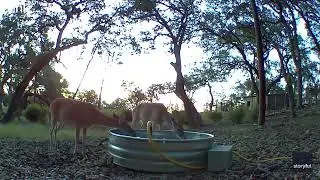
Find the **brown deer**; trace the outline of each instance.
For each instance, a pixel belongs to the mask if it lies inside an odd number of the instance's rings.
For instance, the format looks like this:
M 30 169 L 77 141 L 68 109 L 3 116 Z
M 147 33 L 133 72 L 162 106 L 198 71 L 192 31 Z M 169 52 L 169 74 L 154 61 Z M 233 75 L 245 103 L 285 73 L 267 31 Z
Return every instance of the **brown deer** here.
M 114 115 L 114 117 L 109 117 L 105 115 L 101 112 L 93 105 L 89 103 L 83 102 L 77 100 L 62 98 L 56 98 L 50 105 L 49 111 L 51 116 L 50 121 L 51 119 L 50 140 L 50 148 L 52 147 L 53 139 L 53 135 L 55 142 L 55 148 L 56 146 L 56 139 L 57 131 L 65 125 L 77 128 L 76 129 L 74 150 L 73 153 L 75 153 L 79 142 L 79 138 L 81 129 L 82 129 L 82 143 L 84 147 L 85 145 L 87 129 L 93 125 L 101 125 L 103 126 L 119 128 L 129 133 L 134 136 L 135 134 L 134 132 L 128 123 L 119 119 L 119 118 Z
M 152 129 L 155 129 L 155 126 L 158 125 L 160 130 L 161 129 L 165 130 L 168 129 L 172 129 L 179 139 L 185 139 L 185 137 L 183 127 L 176 122 L 171 114 L 168 112 L 166 107 L 161 103 L 141 103 L 134 108 L 132 112 L 132 120 L 131 127 L 134 128 L 138 128 L 137 123 L 139 122 L 140 123 L 140 127 L 146 128 L 147 123 L 148 121 L 152 121 Z

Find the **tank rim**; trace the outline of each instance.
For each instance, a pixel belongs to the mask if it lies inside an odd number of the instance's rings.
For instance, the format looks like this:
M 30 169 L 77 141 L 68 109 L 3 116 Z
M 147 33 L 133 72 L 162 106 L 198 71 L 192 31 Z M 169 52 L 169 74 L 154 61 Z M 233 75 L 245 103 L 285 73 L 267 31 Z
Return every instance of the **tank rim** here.
M 192 131 L 184 131 L 185 133 L 196 134 L 200 134 L 208 137 L 203 137 L 195 139 L 186 139 L 182 140 L 178 139 L 164 139 L 154 138 L 151 140 L 156 141 L 161 141 L 165 140 L 167 142 L 187 142 L 202 141 L 206 140 L 204 141 L 212 140 L 214 137 L 214 135 L 212 134 L 200 132 Z M 109 130 L 109 134 L 116 137 L 128 139 L 133 140 L 139 140 L 148 141 L 148 138 L 140 137 L 139 138 L 127 135 L 116 133 L 118 132 L 115 132 L 120 130 L 117 128 L 113 128 Z M 161 131 L 156 131 L 159 132 L 173 132 L 170 130 L 159 130 Z M 137 131 L 141 131 L 146 132 L 146 130 L 134 130 Z M 109 137 L 110 139 L 110 136 Z

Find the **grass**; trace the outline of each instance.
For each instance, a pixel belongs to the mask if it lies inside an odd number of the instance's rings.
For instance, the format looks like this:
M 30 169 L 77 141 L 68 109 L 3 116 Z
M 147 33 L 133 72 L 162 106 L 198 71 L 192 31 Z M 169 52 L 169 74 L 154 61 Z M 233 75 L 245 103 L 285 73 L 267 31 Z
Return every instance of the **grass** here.
M 21 124 L 14 122 L 15 123 L 10 123 L 5 125 L 1 125 L 0 128 L 0 138 L 9 138 L 7 137 L 15 138 L 30 139 L 45 140 L 49 140 L 50 135 L 49 134 L 49 127 L 48 125 L 44 125 L 33 123 L 25 123 Z M 57 137 L 60 140 L 69 140 L 74 138 L 75 134 L 75 129 L 66 127 L 67 128 L 64 128 L 58 132 Z M 105 128 L 93 128 L 95 127 L 88 129 L 87 134 L 88 138 L 99 137 L 105 137 L 107 133 L 106 132 Z

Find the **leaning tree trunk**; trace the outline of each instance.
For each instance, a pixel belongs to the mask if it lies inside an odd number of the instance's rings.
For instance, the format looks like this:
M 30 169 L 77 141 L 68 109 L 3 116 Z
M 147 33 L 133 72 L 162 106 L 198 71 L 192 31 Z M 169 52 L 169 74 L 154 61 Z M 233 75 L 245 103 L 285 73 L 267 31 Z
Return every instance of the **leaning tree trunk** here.
M 311 27 L 311 23 L 310 22 L 303 12 L 301 8 L 297 3 L 296 9 L 297 9 L 300 16 L 301 16 L 305 23 L 305 27 L 308 31 L 308 35 L 310 36 L 313 41 L 315 45 L 315 47 L 319 57 L 320 57 L 320 45 L 319 41 L 318 41 L 316 36 Z
M 294 108 L 294 96 L 292 84 L 292 80 L 291 76 L 288 72 L 285 67 L 285 62 L 283 54 L 281 52 L 279 47 L 277 46 L 275 46 L 275 48 L 278 54 L 280 61 L 280 66 L 281 72 L 285 79 L 286 83 L 286 89 L 288 94 L 289 104 L 290 109 L 292 117 L 296 117 L 296 114 Z
M 301 60 L 302 60 L 299 46 L 297 30 L 297 26 L 295 16 L 293 10 L 289 8 L 289 10 L 292 20 L 292 36 L 291 40 L 290 45 L 292 49 L 292 54 L 295 66 L 296 66 L 297 80 L 297 95 L 298 93 L 297 102 L 297 108 L 300 109 L 302 108 L 302 91 L 303 87 L 302 76 L 302 67 Z
M 259 69 L 258 67 L 259 75 L 259 125 L 264 125 L 265 121 L 265 109 L 266 104 L 265 89 L 265 73 L 264 66 L 263 51 L 263 47 L 261 29 L 260 20 L 259 18 L 255 0 L 251 0 L 251 4 L 252 12 L 254 20 L 255 33 L 257 46 L 257 54 L 258 62 Z
M 101 84 L 99 96 L 98 101 L 98 109 L 102 110 L 101 109 L 101 107 L 102 101 L 101 103 L 102 99 L 102 93 L 104 81 L 104 76 L 101 83 Z
M 297 33 L 297 27 L 294 14 L 292 10 L 289 7 L 289 11 L 291 15 L 292 19 L 292 29 L 291 26 L 287 22 L 283 13 L 284 9 L 280 1 L 277 4 L 280 10 L 280 20 L 284 27 L 285 32 L 288 37 L 289 43 L 289 48 L 291 52 L 292 58 L 294 62 L 296 69 L 296 73 L 298 78 L 297 82 L 297 86 L 296 88 L 298 93 L 297 104 L 298 108 L 302 108 L 302 76 L 301 61 L 301 57 L 298 44 Z M 291 84 L 291 88 L 293 83 L 288 83 Z M 292 94 L 296 94 L 293 91 Z
M 210 99 L 209 109 L 211 113 L 213 111 L 214 99 L 212 91 L 212 87 L 208 81 L 207 85 L 209 89 Z
M 297 78 L 297 84 L 296 88 L 298 96 L 297 97 L 297 107 L 298 109 L 302 108 L 302 77 L 301 60 L 299 54 L 300 54 L 299 50 L 300 49 L 296 47 L 295 43 L 297 43 L 293 38 L 295 37 L 290 37 L 289 40 L 291 52 L 295 66 L 296 70 Z
M 199 127 L 202 123 L 202 120 L 200 115 L 195 107 L 193 103 L 187 95 L 185 89 L 184 90 L 185 84 L 185 82 L 182 74 L 181 67 L 181 61 L 180 48 L 175 47 L 174 51 L 176 62 L 176 63 L 171 62 L 171 64 L 174 68 L 177 74 L 176 81 L 175 93 L 177 96 L 177 97 L 181 99 L 184 105 L 185 112 L 187 117 L 187 119 L 190 125 L 191 126 L 195 128 Z
M 71 48 L 71 47 L 86 43 L 86 41 L 80 41 L 78 42 L 73 43 L 75 44 L 68 45 L 58 48 L 55 49 L 49 52 L 46 52 L 40 55 L 30 57 L 30 62 L 32 62 L 32 64 L 31 68 L 27 74 L 19 84 L 16 88 L 15 93 L 14 93 L 9 106 L 8 110 L 5 115 L 2 119 L 1 122 L 3 123 L 7 123 L 12 120 L 13 115 L 18 106 L 21 99 L 29 83 L 34 77 L 37 73 L 41 71 L 46 65 L 48 65 L 51 60 L 60 52 L 67 49 Z

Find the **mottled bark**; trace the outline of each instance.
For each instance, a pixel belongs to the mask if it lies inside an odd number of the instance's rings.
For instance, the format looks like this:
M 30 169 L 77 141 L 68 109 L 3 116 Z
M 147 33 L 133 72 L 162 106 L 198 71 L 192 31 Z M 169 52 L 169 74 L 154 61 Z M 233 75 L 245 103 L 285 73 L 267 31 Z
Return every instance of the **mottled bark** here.
M 275 48 L 278 54 L 278 56 L 280 60 L 280 66 L 282 75 L 285 77 L 286 85 L 286 89 L 288 94 L 289 104 L 290 109 L 292 117 L 296 117 L 296 115 L 294 107 L 294 97 L 292 83 L 292 79 L 290 75 L 291 74 L 288 74 L 286 69 L 285 67 L 285 63 L 286 65 L 282 52 L 281 54 L 280 48 L 276 46 Z
M 313 41 L 315 45 L 316 50 L 319 56 L 320 56 L 320 44 L 317 38 L 316 37 L 316 36 L 311 27 L 310 21 L 309 20 L 299 5 L 300 4 L 298 4 L 294 6 L 297 11 L 302 18 L 305 22 L 305 28 L 307 29 L 308 33 L 308 34 L 311 38 Z M 296 2 L 299 3 L 299 1 Z
M 207 82 L 207 85 L 209 89 L 210 98 L 209 109 L 211 113 L 213 111 L 214 99 L 212 91 L 212 87 L 209 82 L 208 84 Z
M 257 46 L 257 52 L 259 77 L 259 125 L 264 125 L 265 121 L 265 109 L 266 104 L 265 89 L 265 74 L 264 65 L 263 50 L 263 46 L 261 28 L 261 24 L 258 13 L 257 7 L 255 1 L 256 0 L 251 0 L 251 7 L 254 20 L 255 33 Z
M 178 96 L 177 97 L 181 99 L 184 105 L 185 111 L 189 125 L 195 128 L 199 127 L 202 123 L 202 121 L 201 117 L 199 113 L 195 107 L 193 103 L 187 95 L 185 89 L 185 82 L 182 74 L 181 65 L 181 58 L 180 51 L 181 47 L 175 47 L 174 49 L 174 53 L 176 61 L 176 63 L 171 63 L 171 64 L 174 68 L 177 74 L 176 81 L 176 85 L 174 93 Z

